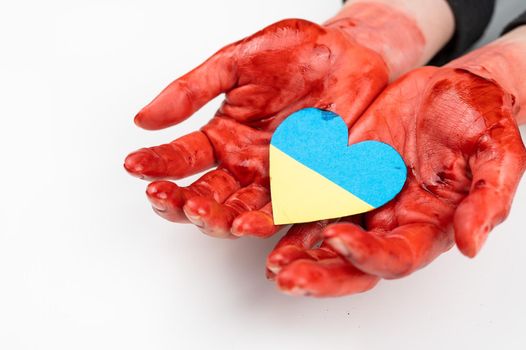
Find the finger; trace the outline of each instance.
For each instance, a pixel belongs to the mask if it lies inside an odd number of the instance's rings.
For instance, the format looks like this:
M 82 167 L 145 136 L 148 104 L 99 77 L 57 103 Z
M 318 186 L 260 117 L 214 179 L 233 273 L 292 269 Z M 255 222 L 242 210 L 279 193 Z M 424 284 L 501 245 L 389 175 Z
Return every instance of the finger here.
M 234 56 L 234 46 L 230 45 L 222 49 L 202 64 L 190 72 L 176 80 L 167 87 L 151 102 L 139 112 L 135 118 L 135 123 L 139 126 L 145 129 L 154 130 L 168 127 L 176 124 L 186 119 L 209 101 L 221 93 L 227 91 L 233 87 L 237 81 L 236 72 L 236 66 Z
M 200 228 L 204 233 L 214 237 L 227 238 L 232 238 L 236 237 L 231 234 L 232 223 L 239 214 L 259 208 L 269 201 L 270 198 L 268 190 L 260 185 L 252 184 L 235 192 L 222 203 L 209 197 L 199 196 L 194 197 L 188 200 L 183 209 L 188 219 Z
M 226 94 L 224 100 L 219 109 L 220 114 L 224 115 L 231 116 L 237 120 L 244 121 L 249 121 L 258 118 L 264 117 L 270 115 L 267 111 L 269 103 L 273 95 L 272 94 L 276 95 L 276 91 L 268 87 L 255 84 L 249 84 L 237 87 Z
M 322 240 L 322 233 L 323 231 L 331 221 L 327 220 L 321 220 L 319 221 L 301 224 L 296 224 L 292 226 L 285 236 L 280 239 L 275 248 L 276 249 L 287 246 L 296 246 L 302 249 L 309 249 L 313 247 L 317 244 Z
M 316 259 L 307 251 L 317 245 L 322 239 L 322 231 L 328 224 L 328 220 L 293 225 L 287 233 L 283 236 L 269 255 L 268 255 L 266 264 L 267 270 L 267 277 L 272 279 L 275 274 L 280 272 L 282 268 L 294 261 L 300 259 Z
M 208 172 L 188 187 L 180 187 L 174 183 L 167 181 L 156 181 L 151 183 L 147 188 L 147 196 L 155 212 L 167 220 L 175 222 L 189 222 L 183 210 L 185 204 L 191 197 L 200 196 L 212 198 L 217 201 L 223 202 L 234 192 L 239 189 L 239 185 L 236 179 L 224 170 L 219 169 Z
M 339 223 L 329 226 L 323 233 L 327 243 L 359 269 L 367 273 L 388 279 L 399 278 L 425 266 L 443 252 L 448 250 L 452 244 L 452 237 L 446 232 L 440 230 L 436 225 L 423 223 L 416 223 L 400 226 L 391 231 L 381 233 L 364 230 L 360 227 L 350 223 Z
M 277 88 L 262 84 L 246 84 L 248 85 L 239 86 L 227 93 L 224 101 L 220 107 L 219 114 L 230 116 L 235 119 L 244 123 L 249 123 L 272 117 L 276 117 L 279 112 L 294 103 L 294 99 L 279 92 Z
M 305 260 L 298 260 L 285 267 L 276 277 L 276 281 L 279 289 L 287 294 L 296 295 L 306 295 L 318 297 L 340 296 L 360 293 L 372 289 L 380 279 L 375 276 L 369 275 L 359 270 L 348 262 L 340 258 L 319 261 Z
M 332 248 L 327 246 L 311 249 L 302 249 L 296 246 L 285 246 L 275 250 L 267 257 L 266 272 L 266 277 L 271 280 L 272 280 L 287 266 L 298 260 L 305 260 L 320 261 L 337 258 L 339 255 Z
M 498 127 L 493 129 L 479 141 L 478 150 L 470 159 L 470 167 L 473 175 L 472 184 L 469 195 L 464 199 L 455 212 L 454 220 L 455 238 L 457 246 L 463 254 L 469 257 L 473 257 L 479 252 L 489 233 L 494 227 L 505 219 L 509 213 L 512 201 L 516 190 L 526 166 L 526 153 L 518 130 L 511 118 L 502 121 Z
M 147 188 L 146 193 L 154 211 L 159 215 L 169 221 L 183 223 L 188 221 L 182 210 L 182 207 L 188 198 L 195 194 L 187 188 L 182 188 L 171 182 L 167 181 L 157 181 L 149 184 Z
M 274 225 L 271 203 L 268 203 L 261 208 L 262 209 L 245 212 L 236 217 L 232 224 L 232 234 L 239 237 L 244 236 L 253 236 L 261 238 L 266 238 L 273 235 L 282 227 L 278 225 Z
M 207 136 L 203 132 L 199 131 L 184 136 L 168 144 L 141 149 L 128 155 L 125 161 L 124 168 L 132 175 L 144 179 L 154 179 L 167 178 L 178 179 L 198 173 L 213 166 L 215 162 L 213 149 Z

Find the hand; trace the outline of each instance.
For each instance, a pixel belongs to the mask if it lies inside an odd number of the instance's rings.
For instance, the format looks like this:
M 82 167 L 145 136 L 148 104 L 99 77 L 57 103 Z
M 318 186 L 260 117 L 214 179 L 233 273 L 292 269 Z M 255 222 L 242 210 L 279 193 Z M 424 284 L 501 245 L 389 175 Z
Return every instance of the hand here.
M 160 129 L 179 123 L 220 93 L 225 92 L 225 100 L 211 121 L 200 130 L 161 146 L 140 149 L 126 157 L 125 167 L 131 174 L 144 179 L 179 179 L 218 165 L 187 188 L 182 188 L 169 181 L 155 181 L 148 186 L 147 195 L 157 213 L 166 219 L 176 222 L 192 222 L 209 235 L 220 237 L 249 234 L 267 236 L 275 232 L 270 210 L 268 167 L 268 146 L 272 132 L 286 116 L 299 109 L 310 106 L 333 110 L 344 116 L 349 124 L 359 116 L 388 81 L 388 69 L 380 55 L 352 41 L 341 29 L 318 25 L 304 20 L 285 20 L 270 26 L 252 36 L 223 48 L 200 66 L 172 83 L 135 117 L 136 124 L 147 129 Z
M 414 0 L 379 0 L 375 1 L 349 0 L 339 13 L 323 26 L 306 21 L 294 19 L 278 22 L 247 38 L 223 48 L 200 66 L 175 81 L 137 115 L 136 124 L 147 129 L 160 129 L 179 123 L 220 93 L 225 93 L 225 100 L 211 121 L 200 130 L 161 146 L 145 148 L 130 154 L 125 161 L 125 167 L 131 174 L 141 178 L 157 180 L 182 178 L 218 166 L 188 187 L 182 188 L 169 181 L 155 181 L 148 186 L 147 195 L 157 213 L 167 219 L 176 222 L 193 222 L 207 234 L 218 237 L 233 237 L 247 235 L 267 237 L 276 232 L 277 227 L 273 225 L 269 193 L 268 164 L 268 145 L 272 132 L 286 116 L 304 107 L 316 107 L 331 110 L 341 115 L 350 127 L 389 80 L 425 62 L 447 42 L 453 33 L 454 22 L 450 7 L 442 0 L 430 0 L 424 3 Z
M 505 219 L 509 212 L 513 196 L 526 166 L 526 153 L 514 118 L 519 110 L 519 101 L 493 80 L 481 77 L 465 69 L 427 67 L 411 72 L 386 88 L 350 131 L 350 144 L 366 140 L 377 140 L 390 144 L 401 153 L 408 167 L 408 179 L 402 192 L 385 206 L 350 222 L 308 224 L 295 227 L 285 236 L 268 258 L 267 265 L 270 277 L 275 278 L 280 289 L 288 293 L 321 296 L 333 296 L 362 292 L 373 287 L 380 278 L 390 279 L 405 276 L 424 266 L 456 244 L 463 254 L 472 258 L 477 254 L 493 227 Z M 312 248 L 323 241 L 321 248 Z

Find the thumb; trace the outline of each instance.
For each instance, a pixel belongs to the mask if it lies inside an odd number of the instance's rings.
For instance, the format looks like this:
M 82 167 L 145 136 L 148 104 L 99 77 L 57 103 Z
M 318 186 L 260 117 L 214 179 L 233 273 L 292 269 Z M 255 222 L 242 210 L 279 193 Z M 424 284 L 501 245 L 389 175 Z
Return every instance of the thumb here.
M 465 198 L 456 210 L 454 218 L 455 239 L 458 247 L 463 254 L 469 257 L 474 257 L 481 248 L 493 227 L 503 221 L 509 212 L 516 189 L 524 172 L 526 164 L 526 154 L 520 134 L 514 121 L 509 117 L 480 138 L 477 152 L 470 159 L 470 167 L 473 175 L 472 184 L 469 195 Z
M 138 113 L 135 118 L 135 123 L 140 127 L 151 130 L 155 130 L 165 128 L 181 122 L 190 116 L 209 101 L 221 93 L 230 90 L 235 84 L 237 80 L 236 71 L 236 65 L 234 57 L 234 45 L 229 45 L 219 51 L 203 63 L 188 73 L 174 81 L 169 85 L 151 102 Z

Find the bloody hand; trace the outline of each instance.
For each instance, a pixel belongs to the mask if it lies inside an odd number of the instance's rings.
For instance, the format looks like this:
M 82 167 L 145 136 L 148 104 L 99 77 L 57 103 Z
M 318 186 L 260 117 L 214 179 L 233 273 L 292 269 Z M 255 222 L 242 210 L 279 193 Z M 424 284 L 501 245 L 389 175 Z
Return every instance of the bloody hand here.
M 248 235 L 266 237 L 277 231 L 272 221 L 269 191 L 268 164 L 268 146 L 272 132 L 286 116 L 304 107 L 316 107 L 332 110 L 343 116 L 348 126 L 352 124 L 388 82 L 390 69 L 383 57 L 389 50 L 378 40 L 371 40 L 375 33 L 375 28 L 370 26 L 360 32 L 364 18 L 358 16 L 354 19 L 339 18 L 332 24 L 322 26 L 303 20 L 294 19 L 278 22 L 247 38 L 223 48 L 200 66 L 172 83 L 135 117 L 136 124 L 147 129 L 160 129 L 176 124 L 187 118 L 214 97 L 224 92 L 225 99 L 215 116 L 200 130 L 161 146 L 140 149 L 126 157 L 125 167 L 131 174 L 144 179 L 163 180 L 153 182 L 148 186 L 147 195 L 157 213 L 168 220 L 176 222 L 192 222 L 207 234 L 218 237 L 230 237 Z M 365 15 L 387 27 L 391 19 L 403 27 L 405 39 L 391 46 L 405 52 L 412 52 L 407 45 L 420 53 L 423 37 L 408 19 L 380 5 L 367 5 L 359 4 L 358 8 L 366 7 Z M 217 166 L 188 187 L 184 188 L 163 179 L 179 179 L 208 169 Z M 392 66 L 406 67 L 404 56 L 412 62 L 414 57 L 394 52 L 396 59 Z M 372 49 L 356 42 L 373 42 Z M 373 47 L 382 47 L 382 53 L 377 53 Z
M 392 279 L 402 277 L 424 266 L 456 244 L 465 255 L 472 257 L 477 254 L 493 227 L 504 219 L 509 211 L 514 193 L 526 166 L 526 154 L 514 116 L 519 109 L 517 100 L 494 81 L 459 68 L 443 68 L 427 67 L 411 72 L 386 88 L 350 131 L 350 144 L 369 139 L 385 142 L 396 148 L 402 155 L 408 167 L 408 179 L 402 192 L 391 202 L 385 206 L 351 222 L 347 219 L 328 226 L 325 222 L 295 226 L 281 241 L 268 258 L 267 265 L 269 276 L 275 278 L 280 289 L 289 293 L 328 296 L 357 293 L 372 288 L 380 278 Z M 322 241 L 321 247 L 313 248 Z

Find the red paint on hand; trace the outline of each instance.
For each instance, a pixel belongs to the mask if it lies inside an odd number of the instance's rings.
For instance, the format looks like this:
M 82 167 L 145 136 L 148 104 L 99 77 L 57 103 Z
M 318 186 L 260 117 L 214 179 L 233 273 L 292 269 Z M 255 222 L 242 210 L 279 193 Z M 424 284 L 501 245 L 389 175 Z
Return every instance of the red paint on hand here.
M 426 265 L 455 244 L 466 256 L 473 257 L 478 253 L 492 228 L 505 219 L 509 211 L 514 194 L 526 166 L 526 154 L 514 116 L 514 98 L 493 81 L 461 69 L 428 67 L 413 71 L 389 86 L 375 101 L 351 129 L 350 143 L 371 139 L 392 144 L 402 155 L 410 172 L 404 190 L 389 204 L 363 216 L 362 221 L 334 223 L 322 231 L 310 229 L 301 231 L 303 236 L 308 237 L 315 233 L 323 236 L 323 244 L 365 275 L 388 279 L 402 277 Z M 277 273 L 278 287 L 287 292 L 324 296 L 342 295 L 337 286 L 314 293 L 302 286 L 327 266 L 325 261 L 302 263 L 302 269 L 296 268 L 293 279 L 287 272 L 286 283 L 279 283 L 281 273 L 305 260 L 305 254 L 312 250 L 312 245 L 302 246 L 293 242 L 302 241 L 297 237 L 297 229 L 286 234 L 296 237 L 292 243 L 280 244 L 270 256 L 267 267 L 275 270 L 274 256 L 294 247 L 293 256 L 281 264 Z M 339 281 L 340 276 L 334 276 L 335 281 Z M 347 294 L 357 292 L 349 289 Z M 323 274 L 325 280 L 330 275 Z
M 167 185 L 165 181 L 152 183 L 148 190 L 148 196 L 156 212 L 167 219 L 179 222 L 190 221 L 199 226 L 204 232 L 217 237 L 235 237 L 249 235 L 268 237 L 279 229 L 273 224 L 270 206 L 268 164 L 268 148 L 271 135 L 284 118 L 295 111 L 307 107 L 316 107 L 332 110 L 343 116 L 351 126 L 388 82 L 388 68 L 379 54 L 353 41 L 351 36 L 339 27 L 321 26 L 304 20 L 290 19 L 276 23 L 249 37 L 223 48 L 200 66 L 172 83 L 136 116 L 135 121 L 137 125 L 147 129 L 160 129 L 176 124 L 189 117 L 215 96 L 224 93 L 225 99 L 216 114 L 201 130 L 182 137 L 168 144 L 138 150 L 126 157 L 125 169 L 136 177 L 155 180 L 178 179 L 217 166 L 222 176 L 204 176 L 188 188 L 181 188 L 176 185 Z

